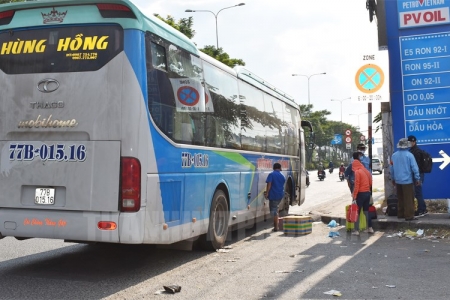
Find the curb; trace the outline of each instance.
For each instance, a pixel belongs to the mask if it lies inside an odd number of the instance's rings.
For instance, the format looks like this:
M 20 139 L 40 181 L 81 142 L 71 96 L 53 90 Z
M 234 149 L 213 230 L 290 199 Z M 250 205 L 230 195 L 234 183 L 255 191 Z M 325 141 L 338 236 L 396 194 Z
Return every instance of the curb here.
M 382 219 L 376 219 L 372 220 L 372 223 L 374 230 L 398 230 L 403 228 L 407 226 L 408 228 L 425 229 L 450 229 L 450 222 L 447 218 L 444 222 L 440 222 L 440 220 L 432 219 L 433 220 L 421 219 L 414 221 L 389 220 L 384 218 Z M 327 225 L 331 220 L 335 220 L 338 223 L 345 226 L 346 222 L 346 218 L 327 216 L 321 216 L 321 221 Z M 426 215 L 424 218 L 427 218 Z

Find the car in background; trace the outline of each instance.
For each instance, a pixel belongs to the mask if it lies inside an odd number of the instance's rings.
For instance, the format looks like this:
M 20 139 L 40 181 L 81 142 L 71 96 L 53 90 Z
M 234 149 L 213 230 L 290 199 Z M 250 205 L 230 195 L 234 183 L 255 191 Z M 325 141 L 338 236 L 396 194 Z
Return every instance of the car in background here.
M 383 170 L 382 164 L 379 158 L 372 158 L 372 172 L 379 172 L 379 174 L 382 174 Z

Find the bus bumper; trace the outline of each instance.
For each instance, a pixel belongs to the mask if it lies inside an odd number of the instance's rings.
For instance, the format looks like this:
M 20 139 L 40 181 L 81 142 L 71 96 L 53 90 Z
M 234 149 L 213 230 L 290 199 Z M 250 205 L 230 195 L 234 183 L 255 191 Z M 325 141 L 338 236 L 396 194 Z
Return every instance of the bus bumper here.
M 93 242 L 100 242 L 119 243 L 119 230 L 100 230 L 98 227 L 98 222 L 103 221 L 109 221 L 118 224 L 119 212 L 90 212 L 68 211 L 42 210 L 12 209 L 1 209 L 0 212 L 0 232 L 2 236 L 10 236 L 20 238 L 43 238 Z

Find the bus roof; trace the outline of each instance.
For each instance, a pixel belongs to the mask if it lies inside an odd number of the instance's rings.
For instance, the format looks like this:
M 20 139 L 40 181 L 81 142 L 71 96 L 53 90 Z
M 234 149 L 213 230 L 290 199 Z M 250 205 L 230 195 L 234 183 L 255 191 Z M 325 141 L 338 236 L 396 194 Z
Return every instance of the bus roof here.
M 182 33 L 173 28 L 153 15 L 147 16 L 142 13 L 133 3 L 127 0 L 38 0 L 40 1 L 17 2 L 0 5 L 0 12 L 10 11 L 14 11 L 15 15 L 10 23 L 4 25 L 0 25 L 0 31 L 15 28 L 20 28 L 34 26 L 50 26 L 56 24 L 44 24 L 42 18 L 42 14 L 30 15 L 27 10 L 40 8 L 51 9 L 55 8 L 57 10 L 62 7 L 73 6 L 76 10 L 76 6 L 80 6 L 100 4 L 115 4 L 127 6 L 134 14 L 137 18 L 98 18 L 98 10 L 82 8 L 83 18 L 74 18 L 66 17 L 63 24 L 69 24 L 92 23 L 92 19 L 98 19 L 98 23 L 115 23 L 119 24 L 125 29 L 135 28 L 144 31 L 150 31 L 196 55 L 199 55 L 199 51 L 193 42 Z M 47 13 L 43 10 L 42 13 Z
M 250 71 L 241 66 L 237 66 L 233 68 L 236 70 L 238 78 L 242 79 L 242 80 L 255 86 L 280 99 L 292 102 L 296 104 L 293 97 L 286 93 L 276 88 L 272 85 L 263 79 L 254 74 Z
M 242 66 L 236 66 L 232 68 L 202 52 L 201 51 L 200 57 L 207 62 L 217 67 L 233 76 L 238 78 L 245 82 L 250 84 L 264 91 L 281 100 L 288 102 L 292 102 L 291 104 L 296 106 L 294 98 L 280 90 L 276 88 L 272 85 L 266 81 L 254 74 Z

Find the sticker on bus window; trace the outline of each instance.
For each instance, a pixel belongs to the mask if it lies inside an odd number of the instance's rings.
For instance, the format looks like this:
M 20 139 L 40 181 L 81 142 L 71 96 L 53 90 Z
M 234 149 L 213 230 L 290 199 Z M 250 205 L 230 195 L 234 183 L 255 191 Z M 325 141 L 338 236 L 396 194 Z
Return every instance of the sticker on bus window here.
M 177 112 L 205 112 L 205 90 L 200 81 L 190 78 L 170 78 L 176 101 Z M 209 106 L 210 111 L 212 106 Z
M 124 34 L 122 26 L 109 24 L 99 24 L 92 26 L 38 27 L 26 30 L 11 29 L 0 33 L 0 69 L 8 74 L 50 73 L 96 71 L 101 68 L 123 51 Z

